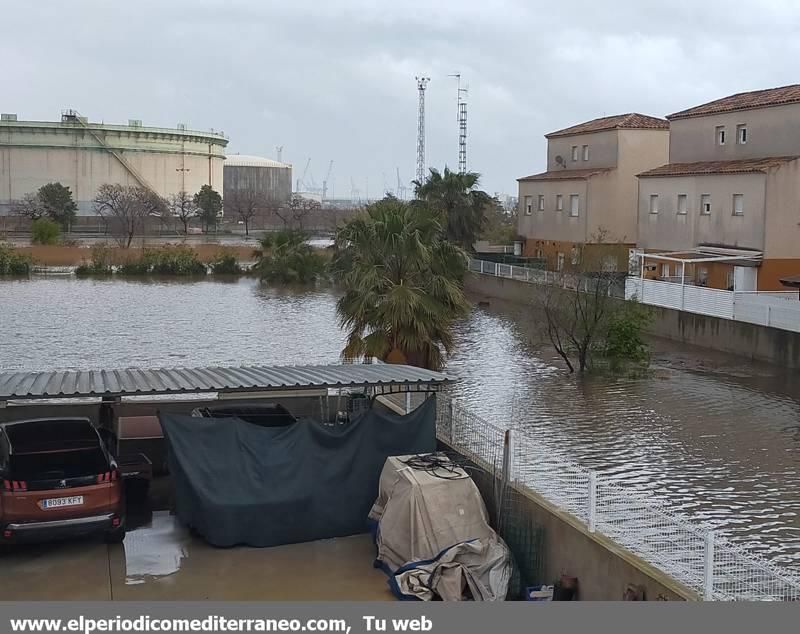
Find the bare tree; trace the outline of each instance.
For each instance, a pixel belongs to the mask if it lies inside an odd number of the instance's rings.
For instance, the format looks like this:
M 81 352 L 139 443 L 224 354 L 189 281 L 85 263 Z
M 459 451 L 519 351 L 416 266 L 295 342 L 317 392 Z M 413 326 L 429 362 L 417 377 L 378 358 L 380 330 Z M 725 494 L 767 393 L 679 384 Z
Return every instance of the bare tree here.
M 181 191 L 170 196 L 167 203 L 168 211 L 169 215 L 180 220 L 183 226 L 183 231 L 184 235 L 188 235 L 188 230 L 191 220 L 197 216 L 198 212 L 198 208 L 193 199 L 193 196 L 185 191 Z
M 223 203 L 226 210 L 239 219 L 244 223 L 246 235 L 249 237 L 249 229 L 251 220 L 260 212 L 268 207 L 263 195 L 251 189 L 237 191 L 228 193 Z
M 150 189 L 140 186 L 125 186 L 117 184 L 104 184 L 99 188 L 94 200 L 94 206 L 96 213 L 108 221 L 115 239 L 121 247 L 129 248 L 135 236 L 143 232 L 146 219 L 150 217 L 161 217 L 167 213 L 167 202 Z
M 321 203 L 294 193 L 286 206 L 279 207 L 274 210 L 275 215 L 282 220 L 284 224 L 284 228 L 291 229 L 298 229 L 303 230 L 305 221 L 307 217 L 312 211 L 321 209 Z
M 47 215 L 47 210 L 38 193 L 29 193 L 24 195 L 22 199 L 14 201 L 11 209 L 13 214 L 29 218 L 34 221 Z

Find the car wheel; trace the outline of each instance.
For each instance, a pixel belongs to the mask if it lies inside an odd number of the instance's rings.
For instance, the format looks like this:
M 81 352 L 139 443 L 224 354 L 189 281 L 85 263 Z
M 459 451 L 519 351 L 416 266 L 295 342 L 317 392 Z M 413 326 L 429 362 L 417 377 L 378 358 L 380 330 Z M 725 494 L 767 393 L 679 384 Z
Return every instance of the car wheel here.
M 104 542 L 108 544 L 118 544 L 123 542 L 125 538 L 126 533 L 124 529 L 120 529 L 112 531 L 106 532 L 104 535 Z

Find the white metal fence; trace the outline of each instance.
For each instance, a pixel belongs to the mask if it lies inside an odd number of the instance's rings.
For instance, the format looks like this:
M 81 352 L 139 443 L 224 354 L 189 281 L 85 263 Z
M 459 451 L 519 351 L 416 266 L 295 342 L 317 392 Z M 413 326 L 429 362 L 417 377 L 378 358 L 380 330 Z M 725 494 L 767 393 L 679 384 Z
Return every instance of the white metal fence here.
M 602 534 L 697 593 L 703 600 L 774 601 L 800 600 L 800 577 L 715 535 L 712 530 L 657 503 L 653 499 L 603 477 L 572 462 L 557 448 L 549 445 L 533 433 L 502 428 L 482 419 L 445 395 L 438 394 L 437 433 L 440 440 L 492 473 L 501 475 L 505 462 L 515 487 L 534 492 L 573 516 L 587 527 L 588 531 Z
M 625 287 L 625 299 L 637 298 L 642 303 L 685 311 L 800 332 L 800 302 L 796 293 L 735 292 L 681 284 L 665 281 L 644 279 L 637 277 L 627 277 Z

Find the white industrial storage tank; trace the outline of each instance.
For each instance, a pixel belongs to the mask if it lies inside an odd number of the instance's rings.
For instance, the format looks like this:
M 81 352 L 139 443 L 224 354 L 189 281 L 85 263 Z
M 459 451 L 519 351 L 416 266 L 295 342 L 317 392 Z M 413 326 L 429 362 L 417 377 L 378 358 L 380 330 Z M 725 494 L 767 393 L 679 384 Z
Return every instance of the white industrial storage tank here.
M 20 121 L 16 115 L 4 114 L 0 117 L 0 215 L 10 213 L 15 201 L 51 182 L 58 182 L 70 188 L 81 215 L 94 215 L 93 199 L 99 187 L 104 184 L 143 185 L 165 198 L 182 190 L 194 195 L 206 183 L 222 191 L 224 150 L 229 140 L 220 132 L 204 132 L 187 129 L 183 124 L 173 128 L 145 127 L 139 120 L 130 120 L 126 126 L 91 122 L 74 111 L 65 111 L 58 122 Z
M 273 203 L 285 203 L 291 197 L 292 187 L 292 165 L 257 156 L 236 154 L 229 154 L 226 158 L 224 165 L 224 180 L 223 199 L 239 192 L 248 192 L 258 195 L 260 199 Z

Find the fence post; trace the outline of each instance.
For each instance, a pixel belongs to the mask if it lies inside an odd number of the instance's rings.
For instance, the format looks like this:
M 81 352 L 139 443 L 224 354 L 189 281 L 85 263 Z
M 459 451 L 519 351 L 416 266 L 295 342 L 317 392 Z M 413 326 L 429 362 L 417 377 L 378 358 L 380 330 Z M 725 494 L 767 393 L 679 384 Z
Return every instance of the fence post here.
M 452 397 L 448 397 L 448 412 L 449 416 L 448 435 L 448 440 L 452 449 L 452 443 L 453 443 L 455 423 L 455 419 L 454 415 L 455 407 Z
M 483 274 L 484 272 L 484 262 L 483 260 L 479 260 L 480 266 L 480 273 Z
M 411 410 L 411 392 L 406 392 L 405 397 L 405 413 L 408 414 Z
M 512 429 L 507 429 L 504 436 L 503 457 L 503 481 L 506 483 L 511 483 L 513 479 L 514 434 Z
M 709 601 L 713 600 L 714 582 L 714 531 L 708 531 L 705 537 L 704 560 L 704 593 L 703 597 L 705 601 Z
M 771 310 L 771 306 L 768 304 L 766 307 L 766 326 L 769 326 L 770 324 Z
M 597 474 L 594 470 L 589 472 L 588 491 L 588 518 L 587 523 L 589 532 L 594 533 L 596 528 L 596 516 L 597 494 Z

